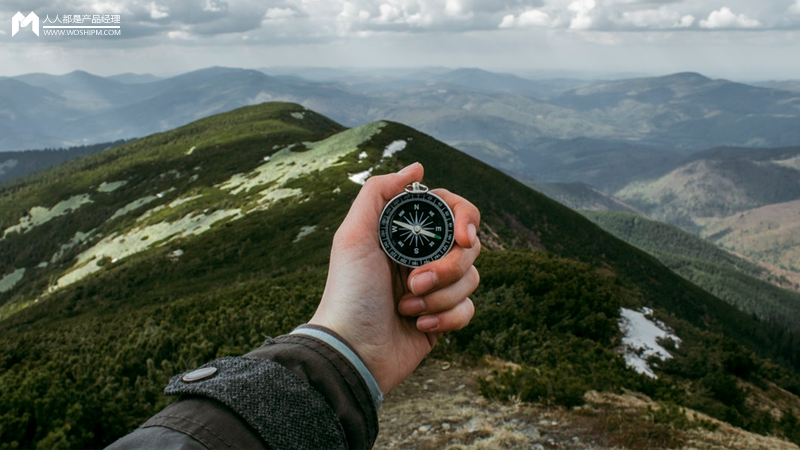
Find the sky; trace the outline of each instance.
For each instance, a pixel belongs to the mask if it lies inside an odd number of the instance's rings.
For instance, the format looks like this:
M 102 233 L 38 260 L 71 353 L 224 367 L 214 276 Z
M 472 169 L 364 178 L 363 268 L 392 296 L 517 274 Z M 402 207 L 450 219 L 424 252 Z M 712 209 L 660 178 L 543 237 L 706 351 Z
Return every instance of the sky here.
M 252 68 L 293 67 L 375 68 L 474 67 L 535 77 L 563 75 L 597 76 L 629 74 L 658 75 L 691 70 L 708 76 L 742 81 L 800 79 L 800 0 L 319 0 L 0 0 L 0 77 L 35 72 L 58 74 L 81 70 L 105 76 L 128 72 L 168 76 L 211 66 Z M 45 33 L 60 31 L 45 26 L 79 26 L 62 18 L 97 16 L 120 35 L 53 36 Z M 12 17 L 28 17 L 32 11 L 40 20 L 40 35 L 34 35 L 32 22 L 20 27 L 13 37 Z

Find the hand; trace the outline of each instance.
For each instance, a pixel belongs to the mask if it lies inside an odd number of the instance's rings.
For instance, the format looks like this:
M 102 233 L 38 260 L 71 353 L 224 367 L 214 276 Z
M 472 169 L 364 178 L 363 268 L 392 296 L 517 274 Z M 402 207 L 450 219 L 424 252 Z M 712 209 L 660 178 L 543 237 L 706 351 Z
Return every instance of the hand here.
M 473 303 L 468 297 L 478 285 L 479 275 L 473 264 L 481 250 L 476 231 L 480 222 L 480 214 L 476 207 L 461 197 L 442 189 L 431 191 L 448 203 L 455 215 L 455 245 L 444 258 L 414 269 L 405 283 L 397 265 L 387 257 L 381 248 L 378 233 L 379 218 L 385 204 L 412 182 L 422 180 L 424 170 L 421 164 L 415 163 L 394 174 L 372 177 L 368 179 L 334 237 L 326 286 L 320 305 L 309 323 L 324 326 L 336 332 L 355 348 L 376 379 L 382 391 L 387 393 L 409 375 L 432 349 L 439 337 L 444 333 L 460 329 L 468 324 L 474 313 Z

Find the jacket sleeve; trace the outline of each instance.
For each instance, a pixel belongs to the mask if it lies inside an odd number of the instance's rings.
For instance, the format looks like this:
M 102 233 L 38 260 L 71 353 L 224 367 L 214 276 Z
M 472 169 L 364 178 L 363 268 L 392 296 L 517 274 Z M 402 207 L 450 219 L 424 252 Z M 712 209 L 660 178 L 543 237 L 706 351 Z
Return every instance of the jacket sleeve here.
M 322 327 L 302 326 L 288 335 L 268 340 L 263 346 L 243 356 L 220 358 L 190 372 L 173 377 L 164 392 L 180 399 L 157 414 L 132 433 L 111 444 L 109 449 L 120 450 L 153 448 L 170 449 L 239 449 L 342 448 L 367 449 L 372 447 L 378 432 L 377 411 L 382 400 L 382 395 L 373 377 L 355 351 L 338 335 Z

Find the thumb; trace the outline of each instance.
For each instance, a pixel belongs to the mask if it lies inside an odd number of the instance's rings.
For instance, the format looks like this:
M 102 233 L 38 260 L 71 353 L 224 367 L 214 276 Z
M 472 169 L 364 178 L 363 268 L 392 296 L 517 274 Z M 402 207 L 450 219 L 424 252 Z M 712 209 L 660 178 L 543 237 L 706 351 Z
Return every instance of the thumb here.
M 375 176 L 368 179 L 356 198 L 339 230 L 341 234 L 357 233 L 362 236 L 364 232 L 374 230 L 373 234 L 377 240 L 377 232 L 380 215 L 387 202 L 404 190 L 405 186 L 422 180 L 425 171 L 421 163 L 416 162 L 393 174 Z
M 368 179 L 364 186 L 359 193 L 351 209 L 349 216 L 353 214 L 360 216 L 360 220 L 366 220 L 368 215 L 374 216 L 374 221 L 376 225 L 380 214 L 387 202 L 397 195 L 403 192 L 404 188 L 408 185 L 422 180 L 424 173 L 424 168 L 419 162 L 415 162 L 396 173 L 372 177 Z

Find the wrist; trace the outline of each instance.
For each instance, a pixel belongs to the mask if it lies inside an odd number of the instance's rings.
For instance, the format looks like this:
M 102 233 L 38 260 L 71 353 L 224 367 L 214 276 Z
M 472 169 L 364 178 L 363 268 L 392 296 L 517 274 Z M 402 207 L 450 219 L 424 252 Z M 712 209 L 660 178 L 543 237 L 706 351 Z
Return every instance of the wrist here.
M 320 325 L 310 323 L 306 325 L 302 325 L 291 332 L 290 335 L 301 335 L 314 338 L 324 342 L 338 352 L 354 366 L 366 384 L 375 404 L 376 410 L 380 408 L 383 400 L 383 394 L 377 380 L 363 359 L 347 340 L 330 328 Z

